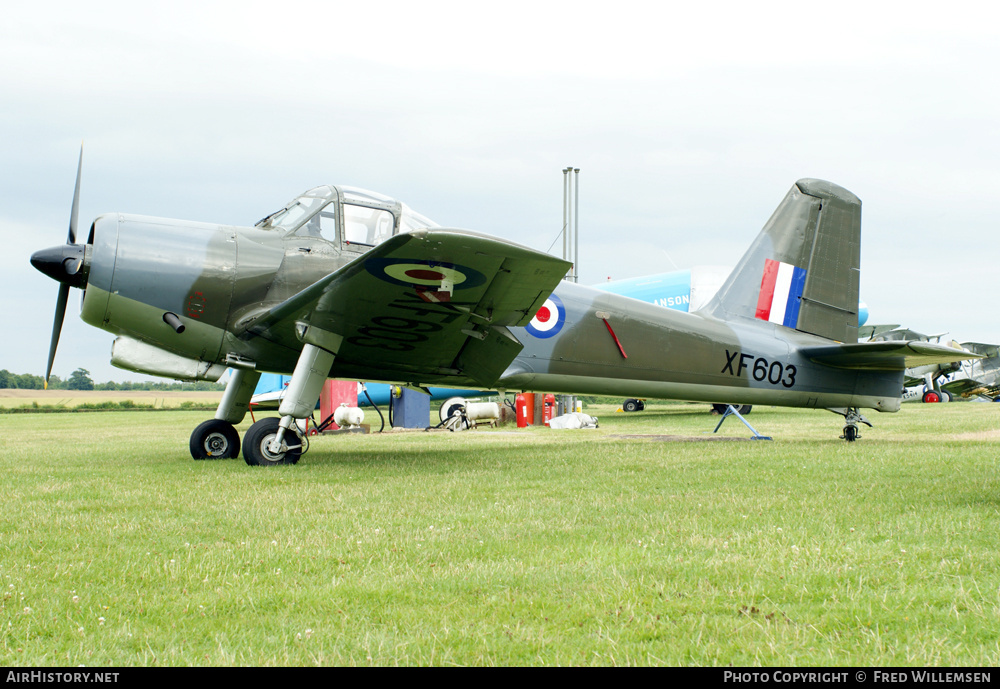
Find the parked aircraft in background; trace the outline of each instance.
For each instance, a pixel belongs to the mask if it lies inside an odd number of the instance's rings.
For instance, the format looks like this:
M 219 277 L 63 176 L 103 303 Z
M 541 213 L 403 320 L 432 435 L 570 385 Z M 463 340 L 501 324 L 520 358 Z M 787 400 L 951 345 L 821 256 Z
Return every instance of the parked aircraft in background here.
M 948 381 L 941 383 L 941 388 L 952 396 L 971 397 L 976 396 L 996 402 L 1000 401 L 1000 349 L 999 345 L 969 342 L 963 342 L 960 346 L 967 351 L 983 356 L 985 358 L 973 360 L 963 360 L 961 370 L 950 376 Z
M 594 285 L 597 289 L 629 297 L 660 306 L 686 312 L 695 311 L 708 303 L 725 281 L 732 271 L 732 267 L 710 266 L 696 266 L 690 269 L 679 270 L 627 279 L 613 280 Z
M 618 280 L 612 280 L 595 285 L 595 288 L 660 306 L 686 312 L 697 311 L 708 303 L 722 285 L 733 269 L 717 266 L 696 266 L 687 270 L 680 270 L 640 277 Z M 859 327 L 864 326 L 869 316 L 868 306 L 863 302 L 858 302 Z
M 246 462 L 254 465 L 295 464 L 306 447 L 295 422 L 311 416 L 326 378 L 485 389 L 652 397 L 832 409 L 846 418 L 842 438 L 855 440 L 862 408 L 898 411 L 904 368 L 976 357 L 939 345 L 921 342 L 857 342 L 861 202 L 844 188 L 818 180 L 801 180 L 793 186 L 713 300 L 696 313 L 678 312 L 561 280 L 570 263 L 537 251 L 474 232 L 444 229 L 390 197 L 351 188 L 321 185 L 302 194 L 249 228 L 119 214 L 100 215 L 91 225 L 85 242 L 77 243 L 80 167 L 67 243 L 32 255 L 33 265 L 60 283 L 46 378 L 50 375 L 70 286 L 83 289 L 82 319 L 115 334 L 111 363 L 129 370 L 175 378 L 217 380 L 228 366 L 234 370 L 215 416 L 193 430 L 190 446 L 195 457 L 237 457 L 241 442 L 234 425 L 243 419 L 261 371 L 292 374 L 278 414 L 255 422 L 241 441 Z
M 905 373 L 904 383 L 906 387 L 903 396 L 904 401 L 920 400 L 927 403 L 946 402 L 959 397 L 978 397 L 1000 402 L 1000 345 L 969 342 L 959 343 L 951 339 L 943 340 L 944 334 L 928 335 L 896 326 L 887 327 L 874 326 L 877 332 L 870 335 L 870 341 L 921 341 L 937 343 L 962 351 L 978 355 L 982 358 L 908 368 Z

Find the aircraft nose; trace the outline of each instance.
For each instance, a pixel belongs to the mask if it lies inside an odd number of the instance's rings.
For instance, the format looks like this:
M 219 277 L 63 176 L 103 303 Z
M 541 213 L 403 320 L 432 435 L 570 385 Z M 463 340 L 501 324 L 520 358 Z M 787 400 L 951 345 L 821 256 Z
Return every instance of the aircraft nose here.
M 59 282 L 74 287 L 83 289 L 86 285 L 86 271 L 84 270 L 85 246 L 77 244 L 65 244 L 38 251 L 33 254 L 30 260 L 31 264 L 39 271 Z

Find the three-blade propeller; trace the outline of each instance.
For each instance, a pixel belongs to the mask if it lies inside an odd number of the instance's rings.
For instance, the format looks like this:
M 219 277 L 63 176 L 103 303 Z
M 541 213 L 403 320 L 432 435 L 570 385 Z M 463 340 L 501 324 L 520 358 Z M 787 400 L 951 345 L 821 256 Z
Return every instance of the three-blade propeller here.
M 70 287 L 86 287 L 86 276 L 80 271 L 84 264 L 85 246 L 76 243 L 77 235 L 83 149 L 82 144 L 79 160 L 67 240 L 65 245 L 39 251 L 32 255 L 31 262 L 34 267 L 60 283 L 53 323 L 45 380 L 46 389 L 51 373 L 65 314 Z

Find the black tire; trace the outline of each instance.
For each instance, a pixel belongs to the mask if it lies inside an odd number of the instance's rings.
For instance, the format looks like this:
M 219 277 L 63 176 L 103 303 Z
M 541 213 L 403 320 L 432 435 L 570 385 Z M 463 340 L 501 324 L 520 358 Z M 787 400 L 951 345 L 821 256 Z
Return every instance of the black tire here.
M 216 419 L 212 419 L 197 426 L 192 433 L 189 446 L 192 457 L 196 460 L 213 459 L 230 459 L 238 457 L 240 452 L 240 437 L 234 426 L 228 422 Z
M 752 409 L 752 405 L 731 405 L 742 415 L 749 414 Z M 720 415 L 725 413 L 730 405 L 724 404 L 712 404 L 713 411 Z
M 644 401 L 640 400 L 637 400 L 638 406 L 638 411 L 642 411 L 646 408 L 645 407 Z
M 845 426 L 843 430 L 843 439 L 848 442 L 853 442 L 857 440 L 858 434 L 858 430 L 856 426 Z
M 624 401 L 622 405 L 623 411 L 628 412 L 634 412 L 639 410 L 639 401 L 635 399 L 629 398 Z
M 950 393 L 942 389 L 939 393 L 941 403 L 946 403 L 952 401 L 952 397 Z
M 294 464 L 298 462 L 302 452 L 301 440 L 293 428 L 288 429 L 285 434 L 285 445 L 296 445 L 277 455 L 270 452 L 266 447 L 278 431 L 280 419 L 276 417 L 267 417 L 253 424 L 244 436 L 243 453 L 246 464 L 253 466 L 268 466 Z
M 933 390 L 928 390 L 923 393 L 922 402 L 927 403 L 937 403 L 941 401 L 941 396 L 937 391 Z

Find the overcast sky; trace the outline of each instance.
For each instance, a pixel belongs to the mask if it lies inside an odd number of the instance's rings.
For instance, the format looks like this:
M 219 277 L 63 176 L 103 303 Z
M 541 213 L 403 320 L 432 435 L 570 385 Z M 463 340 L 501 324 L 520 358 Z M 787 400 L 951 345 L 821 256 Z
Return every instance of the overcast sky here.
M 863 200 L 861 294 L 875 323 L 893 323 L 966 341 L 1000 342 L 1000 284 L 992 270 L 1000 261 L 995 205 L 1000 187 L 1000 10 L 986 4 L 836 2 L 678 3 L 422 2 L 217 2 L 7 2 L 0 28 L 0 227 L 5 334 L 0 345 L 0 368 L 43 375 L 58 285 L 29 266 L 32 251 L 65 242 L 80 142 L 85 141 L 80 225 L 109 210 L 248 226 L 315 184 L 347 184 L 392 195 L 445 226 L 476 229 L 547 251 L 562 226 L 562 168 L 580 167 L 580 282 L 591 283 L 707 264 L 734 265 L 796 179 L 815 176 L 845 186 Z M 63 378 L 82 365 L 97 381 L 141 379 L 108 364 L 112 335 L 83 324 L 78 318 L 79 291 L 73 290 L 54 371 Z

